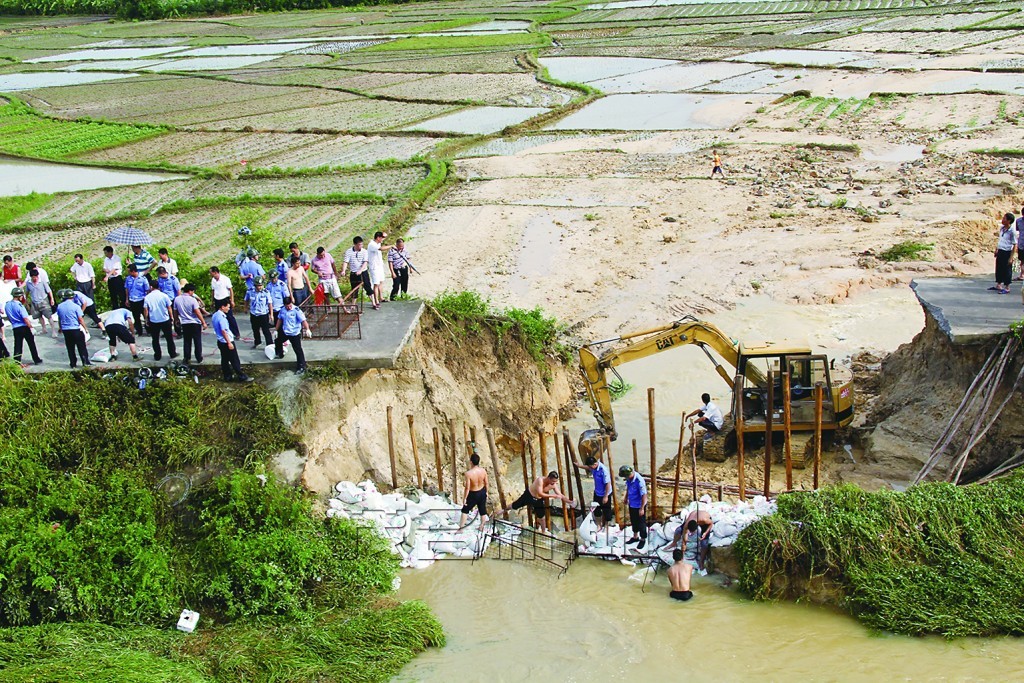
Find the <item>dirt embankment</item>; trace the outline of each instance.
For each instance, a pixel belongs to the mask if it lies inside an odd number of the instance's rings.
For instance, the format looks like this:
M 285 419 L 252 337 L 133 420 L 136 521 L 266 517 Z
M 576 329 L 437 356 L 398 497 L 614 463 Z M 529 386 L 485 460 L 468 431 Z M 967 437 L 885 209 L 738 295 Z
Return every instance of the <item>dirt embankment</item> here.
M 926 315 L 926 327 L 909 343 L 902 346 L 884 360 L 878 378 L 878 394 L 861 434 L 866 456 L 881 477 L 893 480 L 912 479 L 922 466 L 996 344 L 997 338 L 979 345 L 954 345 L 941 330 L 931 315 Z M 1001 414 L 981 443 L 974 448 L 961 481 L 968 482 L 986 474 L 996 464 L 1012 456 L 1024 443 L 1024 397 L 1019 392 L 1010 398 Z M 1010 364 L 992 403 L 994 408 L 1002 402 L 1024 359 L 1020 352 Z M 931 478 L 946 478 L 950 461 L 948 455 L 934 471 Z M 965 435 L 955 437 L 949 452 L 958 454 L 964 445 Z
M 396 369 L 367 371 L 346 381 L 317 383 L 306 400 L 305 408 L 293 428 L 305 444 L 308 458 L 302 480 L 307 489 L 323 494 L 339 480 L 359 481 L 367 478 L 389 486 L 391 481 L 386 418 L 387 407 L 392 405 L 399 486 L 417 482 L 407 416 L 413 414 L 422 471 L 427 485 L 437 485 L 432 427 L 440 433 L 445 492 L 451 489 L 451 447 L 448 421 L 455 421 L 458 450 L 457 474 L 460 490 L 468 459 L 464 450 L 463 423 L 476 428 L 479 450 L 486 466 L 491 470 L 483 427 L 493 427 L 498 445 L 502 474 L 519 472 L 518 450 L 513 461 L 512 440 L 520 431 L 533 432 L 541 425 L 549 427 L 576 401 L 572 368 L 550 361 L 545 372 L 510 334 L 500 340 L 489 330 L 463 336 L 449 332 L 428 312 Z M 507 485 L 507 492 L 518 491 L 518 485 Z M 496 500 L 496 486 L 490 492 Z

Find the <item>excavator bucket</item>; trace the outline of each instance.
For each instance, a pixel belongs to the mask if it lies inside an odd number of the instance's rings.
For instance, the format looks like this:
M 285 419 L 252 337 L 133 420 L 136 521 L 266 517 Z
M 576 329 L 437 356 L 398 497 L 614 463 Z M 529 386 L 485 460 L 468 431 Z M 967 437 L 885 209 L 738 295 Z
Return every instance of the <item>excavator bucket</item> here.
M 606 435 L 601 429 L 590 429 L 583 432 L 580 437 L 578 443 L 578 451 L 581 462 L 586 462 L 587 457 L 592 456 L 598 459 L 602 459 L 604 448 L 603 444 Z

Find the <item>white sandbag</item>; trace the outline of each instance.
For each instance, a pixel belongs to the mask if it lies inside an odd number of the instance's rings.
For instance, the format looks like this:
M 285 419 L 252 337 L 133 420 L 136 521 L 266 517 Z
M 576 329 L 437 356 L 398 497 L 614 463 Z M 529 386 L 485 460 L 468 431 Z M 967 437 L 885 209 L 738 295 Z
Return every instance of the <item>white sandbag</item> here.
M 96 362 L 105 363 L 110 362 L 111 356 L 108 348 L 104 348 L 93 353 L 90 357 L 90 362 Z

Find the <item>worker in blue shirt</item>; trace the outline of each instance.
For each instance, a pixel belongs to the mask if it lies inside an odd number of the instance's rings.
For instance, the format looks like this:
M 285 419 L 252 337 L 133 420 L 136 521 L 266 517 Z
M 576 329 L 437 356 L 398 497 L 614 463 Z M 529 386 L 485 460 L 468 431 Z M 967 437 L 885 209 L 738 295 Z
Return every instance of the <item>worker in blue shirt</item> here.
M 611 477 L 606 465 L 595 457 L 591 455 L 585 459 L 585 465 L 581 465 L 578 461 L 573 463 L 575 467 L 586 469 L 592 474 L 594 483 L 594 492 L 593 501 L 600 510 L 600 514 L 593 517 L 599 532 L 613 519 L 612 512 L 612 486 Z
M 249 295 L 250 321 L 254 338 L 253 349 L 259 348 L 264 338 L 266 344 L 270 345 L 273 341 L 271 330 L 273 323 L 274 310 L 273 299 L 270 293 L 265 290 L 262 277 L 257 277 L 254 282 L 254 291 Z
M 72 290 L 64 289 L 61 293 L 62 303 L 58 305 L 56 311 L 61 332 L 65 340 L 65 345 L 68 355 L 71 369 L 76 368 L 77 364 L 76 351 L 82 362 L 83 366 L 91 366 L 85 337 L 83 312 L 81 306 L 75 302 L 75 294 Z
M 290 343 L 296 355 L 296 374 L 304 374 L 306 370 L 306 363 L 302 345 L 302 335 L 311 338 L 312 334 L 305 315 L 300 308 L 295 305 L 291 297 L 285 297 L 284 306 L 277 314 L 277 328 L 278 332 L 275 342 L 276 358 L 283 358 L 283 344 L 286 338 Z
M 246 286 L 246 300 L 251 299 L 254 289 L 255 280 L 261 278 L 265 277 L 266 273 L 262 266 L 258 263 L 259 253 L 254 249 L 248 248 L 245 253 L 246 257 L 241 264 L 239 268 L 240 275 Z
M 176 276 L 170 273 L 165 266 L 158 266 L 156 269 L 157 276 L 155 281 L 159 289 L 173 302 L 181 292 L 180 282 Z M 179 335 L 181 331 L 180 325 L 176 319 L 172 319 L 173 331 L 175 336 Z
M 217 309 L 212 318 L 212 324 L 221 358 L 221 365 L 224 381 L 229 382 L 236 376 L 238 382 L 248 382 L 253 380 L 242 371 L 238 354 L 235 344 L 235 336 L 232 332 L 228 314 L 231 302 L 227 299 L 222 299 L 217 302 Z
M 639 541 L 638 550 L 645 548 L 648 532 L 644 511 L 647 503 L 647 488 L 643 477 L 626 464 L 619 468 L 619 476 L 626 480 L 626 493 L 624 503 L 629 508 L 629 517 L 633 535 L 626 543 L 631 544 Z
M 128 267 L 128 275 L 125 279 L 125 294 L 127 302 L 127 306 L 132 313 L 135 327 L 139 335 L 145 334 L 146 330 L 143 321 L 144 300 L 150 289 L 150 282 L 140 274 L 134 263 L 130 263 Z
M 24 288 L 16 287 L 11 291 L 12 299 L 4 305 L 5 315 L 12 326 L 14 338 L 14 352 L 13 357 L 16 362 L 21 363 L 23 347 L 27 344 L 34 363 L 38 365 L 42 363 L 35 344 L 32 319 L 25 305 L 26 298 Z
M 162 333 L 165 339 L 169 356 L 172 360 L 178 356 L 172 332 L 172 324 L 173 312 L 171 299 L 158 288 L 157 278 L 153 282 L 149 293 L 144 300 L 144 310 L 146 317 L 146 324 L 151 333 L 153 348 L 154 360 L 160 361 L 162 357 L 160 342 L 160 337 Z
M 98 315 L 94 300 L 79 290 L 73 290 L 74 298 L 75 303 L 81 307 L 84 315 L 90 319 L 96 327 L 100 329 L 103 334 L 105 334 L 104 326 Z
M 288 296 L 287 286 L 276 270 L 271 270 L 269 274 L 270 282 L 266 285 L 266 289 L 272 298 L 274 311 L 280 311 L 284 306 L 283 302 L 284 298 Z

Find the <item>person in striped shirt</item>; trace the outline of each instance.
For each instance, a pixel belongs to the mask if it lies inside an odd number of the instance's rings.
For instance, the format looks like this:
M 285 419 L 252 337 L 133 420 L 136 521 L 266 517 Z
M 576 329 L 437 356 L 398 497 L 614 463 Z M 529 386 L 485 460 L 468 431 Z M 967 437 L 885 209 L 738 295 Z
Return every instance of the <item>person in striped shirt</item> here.
M 139 245 L 132 245 L 131 248 L 133 252 L 133 261 L 139 276 L 144 277 L 148 280 L 151 280 L 153 275 L 151 272 L 156 264 L 155 260 L 150 253 Z

